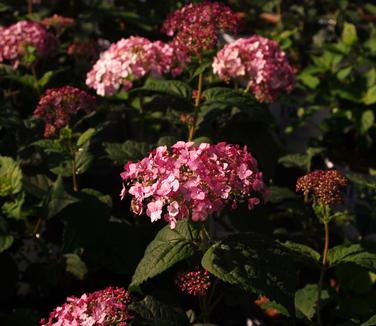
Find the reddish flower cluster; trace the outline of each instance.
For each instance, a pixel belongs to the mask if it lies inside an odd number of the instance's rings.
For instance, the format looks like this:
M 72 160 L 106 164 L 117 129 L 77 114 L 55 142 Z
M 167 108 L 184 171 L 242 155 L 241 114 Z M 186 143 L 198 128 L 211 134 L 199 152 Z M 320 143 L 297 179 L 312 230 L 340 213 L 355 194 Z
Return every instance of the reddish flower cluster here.
M 241 38 L 227 45 L 217 53 L 212 66 L 214 73 L 218 74 L 220 78 L 227 81 L 231 79 L 236 79 L 240 81 L 247 81 L 249 90 L 250 88 L 257 99 L 262 102 L 267 101 L 272 102 L 281 91 L 289 92 L 293 90 L 295 83 L 294 69 L 289 63 L 285 54 L 279 47 L 277 42 L 262 37 L 257 34 L 248 38 Z
M 44 120 L 45 124 L 45 128 L 44 137 L 51 137 L 57 130 L 69 124 L 72 115 L 76 114 L 80 109 L 88 113 L 93 110 L 95 102 L 95 97 L 80 89 L 69 86 L 63 86 L 65 87 L 48 89 L 40 99 L 37 107 L 33 115 L 39 119 Z
M 96 41 L 92 40 L 87 40 L 85 41 L 78 41 L 70 44 L 67 50 L 67 54 L 71 56 L 75 56 L 77 57 L 84 58 L 90 61 L 90 62 L 97 59 L 99 55 L 100 47 L 98 43 Z
M 176 278 L 175 283 L 181 292 L 190 294 L 195 296 L 200 295 L 204 296 L 209 288 L 211 284 L 210 275 L 207 270 L 202 270 L 197 266 L 194 271 L 186 272 L 182 273 L 182 272 L 178 273 Z
M 306 197 L 312 195 L 317 202 L 321 204 L 328 205 L 332 205 L 338 203 L 342 201 L 342 196 L 341 189 L 347 186 L 348 181 L 346 177 L 340 172 L 336 170 L 319 170 L 310 173 L 298 179 L 296 186 L 296 192 L 303 192 Z
M 127 326 L 134 317 L 130 313 L 127 307 L 131 302 L 131 297 L 128 291 L 122 288 L 110 287 L 106 289 L 87 294 L 83 294 L 80 298 L 74 297 L 68 297 L 66 303 L 52 311 L 48 319 L 47 320 L 43 319 L 39 322 L 43 326 L 85 326 Z
M 236 208 L 238 203 L 247 201 L 249 210 L 259 203 L 265 194 L 265 187 L 262 177 L 262 173 L 258 171 L 256 161 L 246 148 L 240 149 L 239 147 L 222 142 L 215 145 L 205 143 L 195 146 L 193 142 L 178 141 L 169 152 L 166 146 L 160 146 L 153 151 L 144 159 L 135 163 L 129 162 L 124 166 L 125 171 L 120 175 L 126 185 L 130 194 L 134 196 L 131 205 L 131 210 L 139 216 L 145 209 L 152 222 L 158 220 L 162 217 L 174 228 L 177 220 L 191 217 L 193 221 L 205 221 L 211 214 L 220 212 L 229 203 L 232 208 Z M 127 191 L 124 185 L 121 195 L 122 199 Z
M 58 45 L 58 41 L 52 33 L 47 32 L 43 26 L 35 22 L 27 21 L 22 21 L 5 28 L 0 28 L 0 62 L 8 61 L 12 64 L 14 68 L 17 68 L 25 54 L 25 51 L 28 46 L 35 48 L 36 52 L 35 54 L 37 58 L 44 58 L 50 55 L 56 51 Z
M 114 44 L 106 51 L 101 56 L 87 76 L 86 84 L 96 90 L 98 95 L 114 95 L 118 89 L 128 90 L 133 86 L 132 81 L 139 79 L 148 74 L 155 76 L 159 76 L 170 73 L 174 76 L 181 73 L 183 69 L 182 65 L 186 60 L 183 53 L 174 49 L 171 45 L 158 41 L 152 42 L 145 38 L 133 36 L 127 39 L 122 39 L 118 42 Z
M 55 14 L 55 15 L 43 19 L 40 23 L 46 27 L 46 28 L 50 28 L 55 30 L 57 34 L 61 34 L 65 29 L 70 27 L 74 25 L 74 19 L 67 17 L 62 16 Z
M 161 30 L 170 36 L 174 36 L 173 42 L 176 47 L 190 54 L 198 54 L 204 49 L 210 49 L 216 46 L 219 32 L 227 31 L 231 33 L 237 33 L 239 25 L 239 18 L 230 8 L 223 4 L 218 2 L 205 2 L 196 4 L 191 3 L 176 11 L 170 14 L 165 21 Z

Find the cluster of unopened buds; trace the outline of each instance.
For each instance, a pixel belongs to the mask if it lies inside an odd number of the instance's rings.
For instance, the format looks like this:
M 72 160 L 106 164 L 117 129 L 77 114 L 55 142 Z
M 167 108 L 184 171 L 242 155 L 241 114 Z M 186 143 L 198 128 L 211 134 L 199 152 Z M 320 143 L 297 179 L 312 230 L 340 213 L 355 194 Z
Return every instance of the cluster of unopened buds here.
M 298 179 L 296 185 L 296 192 L 303 192 L 307 200 L 310 194 L 317 203 L 329 206 L 341 202 L 343 197 L 341 190 L 348 185 L 348 180 L 342 173 L 337 170 L 318 170 L 310 173 Z
M 211 49 L 215 47 L 218 41 L 218 36 L 220 32 L 224 32 L 237 33 L 239 25 L 239 17 L 228 7 L 222 3 L 206 1 L 202 3 L 191 3 L 175 11 L 168 16 L 163 25 L 162 30 L 169 36 L 173 36 L 173 42 L 174 46 L 189 54 L 199 55 L 203 50 Z
M 49 32 L 39 23 L 30 21 L 21 21 L 8 27 L 0 27 L 0 62 L 9 62 L 16 69 L 25 55 L 29 46 L 35 49 L 35 55 L 37 59 L 45 58 L 56 52 L 58 46 L 58 42 L 55 36 Z
M 133 85 L 133 81 L 137 80 L 147 75 L 157 77 L 166 74 L 178 75 L 183 71 L 183 67 L 186 57 L 184 53 L 180 51 L 176 51 L 172 45 L 159 41 L 152 42 L 145 38 L 133 36 L 127 39 L 122 39 L 116 43 L 112 44 L 110 48 L 103 53 L 92 69 L 87 75 L 86 84 L 96 90 L 98 95 L 113 95 L 120 89 L 125 91 L 130 89 Z
M 138 162 L 128 162 L 125 166 L 124 171 L 121 175 L 124 185 L 121 194 L 122 199 L 127 192 L 133 196 L 131 203 L 131 209 L 135 214 L 140 215 L 146 210 L 146 215 L 150 217 L 152 222 L 163 218 L 174 228 L 178 220 L 190 217 L 194 221 L 204 221 L 212 214 L 219 213 L 228 205 L 234 210 L 240 202 L 247 202 L 250 210 L 264 199 L 266 190 L 262 177 L 262 173 L 258 171 L 257 163 L 246 147 L 242 148 L 224 142 L 213 145 L 206 143 L 195 146 L 193 142 L 178 141 L 169 151 L 166 146 L 161 146 L 150 152 L 147 157 Z
M 74 19 L 67 17 L 62 16 L 55 14 L 55 15 L 43 19 L 40 23 L 49 29 L 53 29 L 56 33 L 58 35 L 60 35 L 65 29 L 73 26 L 75 22 L 74 23 Z
M 72 116 L 76 114 L 79 111 L 83 111 L 89 113 L 94 109 L 95 101 L 95 97 L 80 89 L 70 86 L 63 86 L 65 87 L 49 89 L 41 96 L 37 107 L 34 113 L 35 117 L 44 121 L 45 123 L 45 129 L 44 136 L 49 137 L 55 134 L 57 130 L 68 125 Z
M 261 102 L 267 101 L 272 103 L 281 91 L 287 92 L 291 92 L 295 85 L 295 74 L 294 69 L 289 63 L 286 54 L 279 47 L 277 42 L 272 40 L 267 39 L 258 35 L 256 35 L 246 38 L 241 38 L 231 43 L 224 46 L 217 54 L 213 62 L 213 71 L 222 79 L 226 81 L 232 80 L 247 83 L 247 88 L 251 90 L 257 99 Z
M 194 271 L 184 272 L 179 272 L 176 277 L 175 283 L 181 292 L 196 296 L 199 295 L 204 296 L 207 292 L 211 285 L 211 280 L 209 272 L 201 269 L 197 266 Z
M 113 287 L 109 287 L 102 290 L 87 294 L 84 294 L 80 297 L 68 297 L 66 303 L 52 311 L 47 319 L 43 319 L 39 322 L 41 326 L 99 326 L 127 326 L 134 318 L 128 309 L 128 306 L 132 301 L 130 293 L 126 290 L 122 288 Z

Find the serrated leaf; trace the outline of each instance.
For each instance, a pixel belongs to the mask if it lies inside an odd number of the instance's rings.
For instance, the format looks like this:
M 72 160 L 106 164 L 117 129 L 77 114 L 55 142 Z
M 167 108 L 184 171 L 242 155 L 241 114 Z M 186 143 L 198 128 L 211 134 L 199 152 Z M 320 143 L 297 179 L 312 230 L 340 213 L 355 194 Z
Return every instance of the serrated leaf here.
M 38 83 L 39 87 L 43 89 L 48 83 L 54 75 L 54 71 L 47 71 L 38 81 Z
M 332 267 L 338 266 L 344 264 L 354 264 L 359 266 L 369 271 L 376 272 L 376 251 L 374 248 L 368 247 L 362 244 L 351 244 L 349 245 L 343 245 L 334 247 L 329 250 L 328 256 L 329 266 Z
M 47 153 L 58 153 L 62 151 L 62 148 L 58 141 L 53 139 L 41 139 L 37 141 L 31 144 L 42 149 Z
M 343 26 L 343 28 L 341 38 L 343 43 L 350 46 L 357 42 L 358 39 L 357 34 L 356 28 L 354 24 L 349 23 L 345 22 Z
M 157 300 L 151 296 L 146 296 L 142 301 L 134 302 L 128 306 L 129 309 L 137 314 L 137 318 L 133 321 L 131 323 L 132 326 L 144 325 L 157 326 L 180 326 L 189 325 L 188 319 L 184 312 L 180 309 L 168 305 L 161 302 Z
M 294 305 L 293 301 L 295 288 L 297 280 L 297 272 L 289 254 L 287 250 L 277 242 L 255 233 L 247 233 L 230 236 L 226 239 L 212 245 L 207 251 L 202 259 L 202 266 L 217 277 L 223 281 L 232 284 L 237 285 L 244 290 L 267 296 L 271 301 L 275 301 L 287 308 L 289 312 L 294 312 Z
M 374 85 L 369 88 L 368 89 L 365 95 L 362 99 L 362 102 L 366 105 L 371 105 L 375 103 L 376 103 L 376 85 Z
M 92 137 L 96 132 L 97 131 L 93 128 L 89 128 L 89 129 L 85 131 L 85 132 L 81 134 L 77 141 L 77 147 L 80 147 L 86 144 Z
M 303 71 L 302 73 L 298 75 L 298 80 L 300 80 L 303 84 L 312 89 L 315 89 L 320 83 L 320 79 L 317 77 Z
M 300 312 L 306 319 L 311 320 L 316 312 L 317 301 L 318 291 L 318 284 L 308 284 L 303 288 L 298 290 L 295 295 L 295 304 L 298 316 Z M 329 294 L 325 289 L 321 293 L 321 300 L 329 299 Z
M 351 65 L 350 67 L 343 68 L 337 72 L 337 78 L 341 81 L 345 80 L 348 77 L 352 70 L 352 69 Z
M 13 243 L 14 239 L 12 235 L 9 232 L 6 223 L 4 219 L 0 218 L 0 253 L 10 248 Z
M 0 197 L 4 197 L 16 194 L 21 191 L 22 187 L 22 172 L 19 166 L 19 164 L 10 157 L 0 156 Z
M 124 164 L 128 161 L 135 161 L 141 159 L 146 156 L 149 151 L 153 148 L 153 145 L 143 142 L 139 142 L 131 140 L 128 140 L 123 143 L 104 143 L 105 150 L 107 153 L 110 159 L 116 163 L 120 164 Z
M 361 118 L 361 133 L 365 134 L 374 124 L 375 123 L 375 119 L 373 111 L 369 110 L 367 110 L 363 112 Z
M 79 199 L 70 195 L 65 191 L 62 178 L 63 177 L 59 176 L 52 187 L 49 197 L 49 200 L 46 207 L 46 216 L 48 219 L 56 215 L 68 206 L 79 201 Z
M 210 67 L 212 66 L 212 62 L 210 60 L 209 62 L 205 62 L 200 65 L 195 71 L 190 79 L 191 81 L 200 74 L 202 73 Z
M 70 273 L 80 280 L 84 279 L 88 271 L 86 265 L 82 260 L 79 255 L 78 255 L 74 253 L 66 253 L 68 254 L 64 254 L 64 256 L 66 260 L 66 271 Z
M 178 222 L 175 229 L 171 229 L 169 225 L 165 226 L 161 231 L 159 231 L 154 240 L 150 243 L 146 249 L 144 256 L 137 267 L 132 279 L 130 288 L 135 288 L 147 280 L 154 277 L 168 269 L 180 261 L 189 258 L 196 252 L 196 248 L 192 240 L 198 237 L 198 230 L 191 225 L 186 219 Z
M 360 325 L 361 326 L 372 326 L 376 325 L 376 314 L 373 316 L 368 320 Z
M 294 258 L 295 261 L 311 267 L 319 267 L 320 257 L 321 257 L 319 253 L 310 247 L 306 245 L 294 242 L 288 241 L 284 242 L 280 242 L 283 246 L 290 250 L 291 254 Z
M 279 163 L 288 168 L 292 167 L 296 167 L 308 172 L 311 161 L 311 157 L 310 157 L 306 154 L 298 153 L 294 153 L 296 154 L 288 154 L 281 157 L 278 160 Z
M 25 218 L 27 216 L 27 212 L 23 212 L 22 207 L 24 203 L 25 199 L 25 195 L 24 192 L 20 192 L 14 199 L 10 201 L 6 201 L 3 205 L 1 211 L 9 218 L 19 219 L 18 220 Z
M 143 87 L 133 90 L 136 91 L 150 91 L 162 93 L 171 95 L 186 99 L 188 101 L 192 101 L 192 90 L 190 86 L 186 83 L 178 80 L 172 80 L 154 79 L 148 78 Z

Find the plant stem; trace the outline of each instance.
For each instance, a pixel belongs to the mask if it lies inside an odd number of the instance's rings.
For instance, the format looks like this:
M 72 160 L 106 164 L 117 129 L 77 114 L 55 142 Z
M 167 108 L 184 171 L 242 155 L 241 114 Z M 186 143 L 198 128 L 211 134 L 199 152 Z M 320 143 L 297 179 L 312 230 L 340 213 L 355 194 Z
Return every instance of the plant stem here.
M 76 171 L 76 162 L 75 155 L 73 152 L 72 163 L 72 176 L 73 186 L 73 190 L 76 192 L 78 192 L 78 183 Z
M 35 85 L 35 89 L 38 95 L 42 94 L 41 93 L 38 81 L 38 79 L 35 67 L 34 65 L 31 65 L 31 69 Z
M 327 265 L 327 261 L 329 246 L 329 233 L 328 222 L 324 220 L 325 237 L 325 241 L 323 254 L 321 271 L 318 285 L 317 304 L 317 322 L 319 326 L 322 325 L 321 320 L 320 312 L 321 296 L 323 285 L 324 277 Z
M 192 141 L 197 127 L 196 124 L 197 124 L 198 116 L 199 109 L 202 92 L 203 77 L 203 73 L 200 73 L 198 77 L 198 85 L 197 92 L 194 105 L 195 110 L 194 113 L 193 122 L 191 126 L 189 128 L 189 135 L 188 140 L 191 141 Z
M 32 0 L 27 0 L 28 4 L 28 15 L 31 15 L 33 10 L 32 11 L 32 7 L 33 5 Z
M 140 112 L 139 129 L 140 127 L 139 135 L 140 141 L 143 141 L 144 135 L 144 122 L 145 118 L 144 113 L 144 109 L 143 104 L 144 106 L 143 97 L 141 97 L 140 100 Z

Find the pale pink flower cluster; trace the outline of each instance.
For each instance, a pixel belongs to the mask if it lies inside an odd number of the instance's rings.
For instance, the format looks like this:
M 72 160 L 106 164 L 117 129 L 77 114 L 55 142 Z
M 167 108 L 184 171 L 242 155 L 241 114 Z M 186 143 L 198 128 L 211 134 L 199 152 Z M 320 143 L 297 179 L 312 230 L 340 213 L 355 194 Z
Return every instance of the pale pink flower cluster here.
M 74 297 L 68 297 L 67 302 L 50 313 L 48 320 L 43 319 L 39 322 L 43 326 L 127 326 L 134 317 L 132 315 L 129 311 L 127 306 L 131 303 L 131 297 L 128 291 L 122 288 L 113 287 L 109 287 L 102 290 L 87 294 L 83 294 L 80 298 Z
M 121 195 L 122 199 L 128 191 L 132 196 L 131 209 L 135 214 L 141 215 L 145 210 L 152 222 L 164 218 L 173 229 L 177 221 L 189 217 L 194 221 L 204 221 L 212 214 L 221 212 L 227 204 L 236 209 L 238 202 L 248 202 L 248 208 L 251 209 L 261 201 L 265 194 L 265 187 L 262 177 L 262 173 L 257 171 L 257 163 L 246 147 L 242 149 L 237 146 L 222 142 L 215 145 L 205 143 L 195 146 L 193 142 L 178 141 L 169 151 L 166 146 L 161 146 L 150 152 L 147 157 L 136 163 L 128 162 L 125 166 L 124 171 L 121 175 L 124 185 Z
M 12 64 L 14 68 L 17 68 L 21 61 L 25 53 L 26 46 L 31 46 L 35 48 L 37 58 L 44 58 L 52 54 L 57 50 L 58 42 L 55 36 L 38 23 L 29 21 L 21 21 L 6 28 L 0 28 L 0 62 L 8 62 Z
M 219 75 L 220 78 L 227 81 L 233 79 L 247 82 L 249 88 L 260 102 L 268 101 L 273 102 L 281 91 L 289 92 L 292 91 L 295 85 L 295 76 L 293 67 L 289 63 L 286 54 L 279 47 L 277 42 L 257 35 L 246 38 L 241 38 L 231 43 L 224 46 L 217 54 L 212 65 L 214 73 Z
M 112 44 L 108 50 L 101 54 L 101 56 L 87 76 L 86 84 L 96 90 L 98 95 L 113 95 L 120 89 L 127 91 L 133 86 L 133 81 L 141 78 L 147 75 L 150 75 L 155 77 L 170 73 L 175 76 L 181 73 L 183 69 L 182 63 L 185 61 L 185 54 L 179 51 L 175 51 L 173 47 L 169 44 L 158 41 L 153 42 L 145 38 L 133 36 L 127 39 L 122 39 L 116 43 Z

